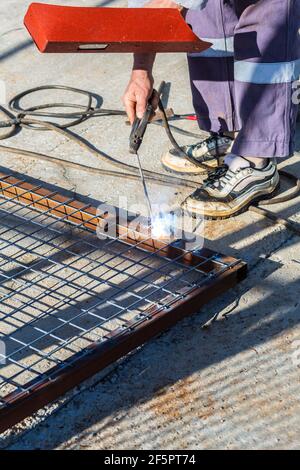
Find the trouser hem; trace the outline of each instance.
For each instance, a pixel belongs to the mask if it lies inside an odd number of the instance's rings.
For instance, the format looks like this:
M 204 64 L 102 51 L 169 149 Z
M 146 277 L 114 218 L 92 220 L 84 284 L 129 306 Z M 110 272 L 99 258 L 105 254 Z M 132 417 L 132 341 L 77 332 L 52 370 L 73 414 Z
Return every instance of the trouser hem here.
M 204 117 L 197 115 L 198 124 L 201 130 L 208 132 L 217 132 L 215 133 L 224 132 L 234 132 L 238 131 L 233 124 L 233 119 L 230 117 L 225 117 L 227 118 L 221 117 L 212 118 L 210 117 Z
M 290 147 L 290 143 L 279 141 L 254 141 L 237 138 L 233 145 L 232 152 L 237 155 L 248 157 L 271 158 L 285 158 L 291 156 Z

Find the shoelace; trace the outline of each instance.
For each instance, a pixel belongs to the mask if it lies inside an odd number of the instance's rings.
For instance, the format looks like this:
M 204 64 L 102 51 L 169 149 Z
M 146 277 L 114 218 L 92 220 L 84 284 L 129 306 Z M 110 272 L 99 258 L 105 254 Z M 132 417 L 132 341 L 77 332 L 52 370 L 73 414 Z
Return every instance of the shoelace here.
M 212 135 L 206 139 L 205 140 L 198 143 L 193 146 L 193 149 L 198 150 L 196 149 L 201 149 L 202 147 L 207 145 L 208 146 L 211 144 L 215 144 L 216 148 L 218 145 L 218 138 L 222 136 L 216 135 Z
M 208 174 L 208 178 L 204 180 L 204 184 L 208 187 L 214 187 L 216 182 L 220 182 L 220 179 L 223 177 L 230 176 L 226 174 L 230 171 L 228 165 L 225 164 L 221 166 L 212 171 Z
M 208 174 L 208 178 L 204 181 L 206 187 L 216 187 L 216 183 L 218 182 L 219 184 L 219 188 L 222 189 L 232 178 L 237 176 L 244 168 L 239 168 L 234 171 L 231 170 L 228 166 L 229 165 L 224 164 Z

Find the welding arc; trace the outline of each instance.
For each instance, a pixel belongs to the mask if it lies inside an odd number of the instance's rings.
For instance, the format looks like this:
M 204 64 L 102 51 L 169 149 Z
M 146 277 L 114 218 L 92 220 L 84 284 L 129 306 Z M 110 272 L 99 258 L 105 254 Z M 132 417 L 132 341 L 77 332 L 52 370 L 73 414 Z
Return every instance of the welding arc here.
M 79 145 L 88 151 L 107 162 L 128 172 L 117 171 L 94 167 L 64 160 L 47 155 L 42 153 L 4 145 L 0 145 L 1 150 L 14 154 L 21 155 L 45 161 L 52 162 L 72 168 L 84 170 L 91 173 L 136 180 L 140 178 L 139 169 L 135 166 L 122 162 L 96 148 L 89 142 L 68 129 L 92 117 L 107 116 L 126 116 L 125 112 L 120 110 L 106 109 L 98 107 L 93 107 L 93 101 L 94 95 L 90 92 L 66 86 L 56 85 L 46 86 L 36 87 L 25 91 L 12 98 L 9 103 L 10 112 L 1 106 L 0 109 L 8 119 L 4 121 L 0 122 L 0 128 L 10 128 L 8 132 L 0 136 L 0 140 L 5 140 L 17 133 L 20 128 L 28 128 L 32 130 L 47 131 L 51 130 L 60 134 Z M 86 96 L 88 101 L 86 106 L 77 104 L 59 102 L 33 106 L 26 109 L 20 107 L 20 103 L 21 99 L 28 95 L 43 90 L 63 90 Z M 151 181 L 163 185 L 188 187 L 193 189 L 199 186 L 198 182 L 187 180 L 183 178 L 161 174 L 154 171 L 144 170 L 145 176 Z M 36 117 L 59 118 L 65 118 L 72 120 L 65 124 L 36 119 Z M 55 108 L 65 108 L 67 107 L 77 109 L 73 112 L 52 112 L 48 109 Z M 173 126 L 172 129 L 185 135 L 196 135 Z

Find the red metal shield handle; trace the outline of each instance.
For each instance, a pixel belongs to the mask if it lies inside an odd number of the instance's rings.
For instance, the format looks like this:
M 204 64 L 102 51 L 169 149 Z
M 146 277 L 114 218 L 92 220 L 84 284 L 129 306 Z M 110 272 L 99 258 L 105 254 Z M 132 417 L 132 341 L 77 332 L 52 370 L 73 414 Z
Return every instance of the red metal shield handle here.
M 83 53 L 92 52 L 104 53 L 116 52 L 200 52 L 210 47 L 209 43 L 203 41 L 194 34 L 177 9 L 146 9 L 78 7 L 70 7 L 33 3 L 29 8 L 24 19 L 25 25 L 41 52 L 54 52 L 58 53 L 77 52 Z

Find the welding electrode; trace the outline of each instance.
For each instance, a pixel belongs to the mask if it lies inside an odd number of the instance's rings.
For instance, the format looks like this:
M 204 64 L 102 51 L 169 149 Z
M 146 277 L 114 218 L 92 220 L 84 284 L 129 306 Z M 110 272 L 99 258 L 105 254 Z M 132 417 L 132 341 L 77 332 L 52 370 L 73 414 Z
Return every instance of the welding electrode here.
M 154 90 L 150 98 L 145 112 L 142 119 L 136 118 L 133 124 L 132 129 L 130 136 L 130 153 L 136 155 L 138 162 L 139 169 L 144 192 L 145 198 L 147 204 L 150 217 L 152 218 L 153 213 L 145 178 L 139 154 L 138 152 L 143 140 L 144 135 L 151 118 L 155 112 L 152 102 L 157 93 L 159 99 L 162 94 L 165 86 L 165 82 L 162 82 L 157 92 Z
M 142 183 L 144 191 L 145 197 L 147 203 L 149 215 L 152 220 L 153 216 L 152 208 L 148 191 L 143 171 L 139 154 L 136 152 L 140 173 Z

